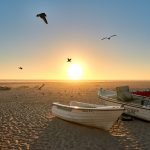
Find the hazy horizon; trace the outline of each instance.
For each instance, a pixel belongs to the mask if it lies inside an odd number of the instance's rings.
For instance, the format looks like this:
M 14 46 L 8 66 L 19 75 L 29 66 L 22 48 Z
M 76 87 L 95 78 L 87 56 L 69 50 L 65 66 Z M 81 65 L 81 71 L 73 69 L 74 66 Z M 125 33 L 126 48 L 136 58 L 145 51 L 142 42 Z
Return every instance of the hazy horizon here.
M 0 82 L 25 82 L 23 81 L 28 82 L 150 82 L 150 80 L 93 80 L 95 79 L 91 80 L 93 79 L 89 80 L 75 80 L 65 79 L 67 80 L 63 79 L 0 79 Z

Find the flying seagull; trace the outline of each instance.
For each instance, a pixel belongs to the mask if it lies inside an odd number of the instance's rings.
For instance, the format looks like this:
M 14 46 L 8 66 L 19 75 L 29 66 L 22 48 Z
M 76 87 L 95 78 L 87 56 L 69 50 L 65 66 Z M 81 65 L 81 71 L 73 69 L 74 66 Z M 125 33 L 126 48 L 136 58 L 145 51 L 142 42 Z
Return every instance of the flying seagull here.
M 108 39 L 109 40 L 113 37 L 118 35 L 110 35 L 112 36 L 102 38 L 101 40 Z
M 22 67 L 18 67 L 18 69 L 22 70 L 23 68 Z
M 71 58 L 67 58 L 67 62 L 71 62 Z
M 38 17 L 39 17 L 44 20 L 45 23 L 48 24 L 48 22 L 46 18 L 46 14 L 45 13 L 41 13 L 36 15 Z

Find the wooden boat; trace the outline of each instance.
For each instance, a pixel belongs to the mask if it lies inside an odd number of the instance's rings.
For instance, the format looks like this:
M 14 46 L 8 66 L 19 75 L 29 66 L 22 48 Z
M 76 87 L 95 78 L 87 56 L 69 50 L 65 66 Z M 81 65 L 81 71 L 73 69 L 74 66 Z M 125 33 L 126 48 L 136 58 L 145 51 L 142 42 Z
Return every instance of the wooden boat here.
M 73 122 L 78 123 L 84 125 L 91 126 L 104 129 L 107 130 L 111 128 L 112 126 L 117 120 L 124 110 L 125 109 L 119 106 L 110 106 L 98 105 L 94 104 L 84 103 L 73 101 L 69 104 L 71 105 L 65 105 L 58 103 L 53 103 L 52 108 L 52 113 L 56 116 L 62 119 Z
M 148 121 L 150 121 L 150 101 L 149 97 L 138 95 L 130 91 L 128 86 L 125 86 L 121 87 L 117 87 L 115 91 L 103 89 L 101 88 L 98 92 L 98 96 L 100 97 L 101 103 L 107 105 L 124 106 L 125 110 L 124 113 L 125 113 L 132 116 Z

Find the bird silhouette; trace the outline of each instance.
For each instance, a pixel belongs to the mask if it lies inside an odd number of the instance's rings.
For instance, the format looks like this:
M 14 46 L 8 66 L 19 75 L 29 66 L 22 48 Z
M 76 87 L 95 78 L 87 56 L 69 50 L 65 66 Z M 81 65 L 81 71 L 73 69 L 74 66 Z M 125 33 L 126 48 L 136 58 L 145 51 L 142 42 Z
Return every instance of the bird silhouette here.
M 67 58 L 67 62 L 71 62 L 71 58 Z
M 43 84 L 37 89 L 41 90 L 45 85 L 46 84 Z
M 47 15 L 44 13 L 39 13 L 41 14 L 37 14 L 36 16 L 42 18 L 40 19 L 44 19 L 43 20 L 47 25 L 48 23 L 48 22 L 46 18 Z
M 18 67 L 18 69 L 22 70 L 23 68 L 22 67 Z
M 101 40 L 104 40 L 107 39 L 109 40 L 113 37 L 118 35 L 110 35 L 112 36 L 102 38 Z

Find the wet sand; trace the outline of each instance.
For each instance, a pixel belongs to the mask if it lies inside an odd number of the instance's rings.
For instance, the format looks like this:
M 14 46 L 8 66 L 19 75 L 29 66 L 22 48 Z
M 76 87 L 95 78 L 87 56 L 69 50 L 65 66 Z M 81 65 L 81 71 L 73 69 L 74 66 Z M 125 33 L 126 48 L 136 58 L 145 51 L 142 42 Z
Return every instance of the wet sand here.
M 51 110 L 52 102 L 59 102 L 64 104 L 68 104 L 72 100 L 99 104 L 99 99 L 97 95 L 97 90 L 101 87 L 110 88 L 114 88 L 121 85 L 128 85 L 132 88 L 150 88 L 150 82 L 103 82 L 87 83 L 53 82 L 46 83 L 39 91 L 39 87 L 44 83 L 42 82 L 34 83 L 0 83 L 0 86 L 4 86 L 11 87 L 11 89 L 5 90 L 0 90 L 0 149 L 5 150 L 11 149 L 19 150 L 23 149 L 30 150 L 75 150 L 122 150 L 127 149 L 148 150 L 150 147 L 149 136 L 150 138 L 150 123 L 141 120 L 135 119 L 132 121 L 121 121 L 120 123 L 116 123 L 108 132 L 104 130 L 80 125 L 65 121 L 55 117 L 52 115 Z

